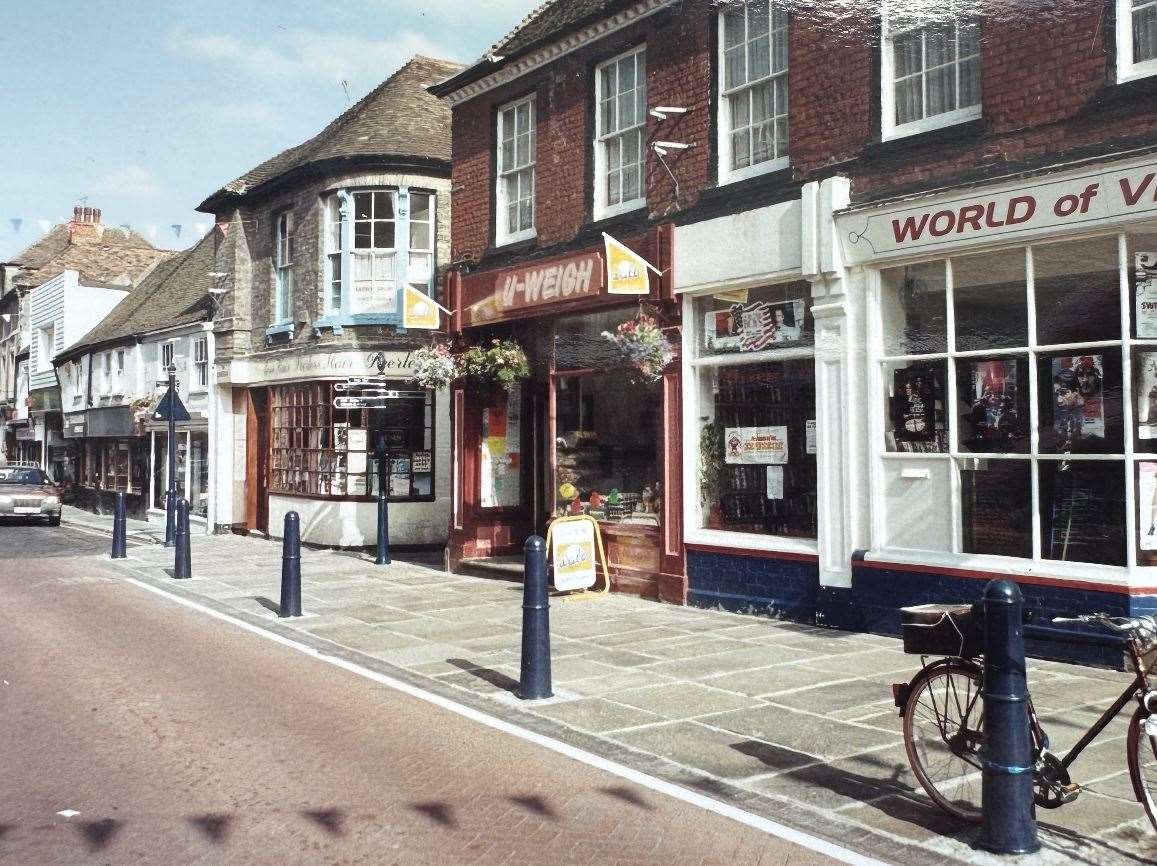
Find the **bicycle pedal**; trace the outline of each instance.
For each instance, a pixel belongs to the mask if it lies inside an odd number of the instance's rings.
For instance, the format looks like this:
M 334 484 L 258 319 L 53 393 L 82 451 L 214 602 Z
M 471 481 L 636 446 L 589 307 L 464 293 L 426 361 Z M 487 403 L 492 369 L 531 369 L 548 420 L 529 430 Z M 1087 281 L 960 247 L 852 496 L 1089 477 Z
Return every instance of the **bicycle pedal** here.
M 1075 782 L 1070 784 L 1060 785 L 1057 788 L 1060 797 L 1061 803 L 1066 804 L 1070 803 L 1077 799 L 1082 790 L 1081 784 Z

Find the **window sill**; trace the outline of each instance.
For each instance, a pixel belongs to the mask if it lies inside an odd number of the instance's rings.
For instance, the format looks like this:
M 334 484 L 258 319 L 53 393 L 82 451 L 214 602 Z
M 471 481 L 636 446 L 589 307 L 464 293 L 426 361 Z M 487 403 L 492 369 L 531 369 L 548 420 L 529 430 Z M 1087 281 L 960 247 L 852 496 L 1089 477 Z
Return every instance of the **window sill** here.
M 899 154 L 903 154 L 913 150 L 941 145 L 969 143 L 982 137 L 986 130 L 986 123 L 982 117 L 971 120 L 911 133 L 900 136 L 891 136 L 865 146 L 862 153 L 867 157 Z
M 292 339 L 296 326 L 294 322 L 282 322 L 269 326 L 265 331 L 265 337 L 270 338 L 285 335 Z
M 537 230 L 532 228 L 528 230 L 509 235 L 496 238 L 494 246 L 497 251 L 499 249 L 504 250 L 512 245 L 524 243 L 533 242 L 537 237 Z
M 1157 60 L 1149 60 L 1136 64 L 1131 63 L 1117 65 L 1115 84 L 1127 84 L 1150 77 L 1157 76 Z
M 641 198 L 607 207 L 596 208 L 593 213 L 593 222 L 597 223 L 625 215 L 646 208 L 646 200 Z
M 889 128 L 882 132 L 882 141 L 892 141 L 925 133 L 958 126 L 970 122 L 982 119 L 982 107 L 978 106 L 947 112 Z
M 339 334 L 345 327 L 368 326 L 391 326 L 400 327 L 402 323 L 402 317 L 398 314 L 356 314 L 344 315 L 339 313 L 326 316 L 311 323 L 315 329 L 328 328 Z
M 728 186 L 737 183 L 777 173 L 790 168 L 790 162 L 788 157 L 782 157 L 738 169 L 725 171 L 721 169 L 718 187 Z
M 818 557 L 818 545 L 817 541 L 714 529 L 701 528 L 686 530 L 684 540 L 686 545 L 719 548 L 720 552 L 748 550 L 761 553 L 776 553 L 809 558 Z
M 1032 560 L 994 555 L 976 554 L 955 554 L 938 551 L 923 551 L 904 548 L 880 548 L 867 551 L 862 559 L 867 562 L 923 567 L 934 571 L 952 570 L 984 575 L 1009 575 L 1021 578 L 1063 583 L 1068 581 L 1104 586 L 1108 592 L 1116 588 L 1127 588 L 1130 583 L 1128 567 L 1049 560 Z

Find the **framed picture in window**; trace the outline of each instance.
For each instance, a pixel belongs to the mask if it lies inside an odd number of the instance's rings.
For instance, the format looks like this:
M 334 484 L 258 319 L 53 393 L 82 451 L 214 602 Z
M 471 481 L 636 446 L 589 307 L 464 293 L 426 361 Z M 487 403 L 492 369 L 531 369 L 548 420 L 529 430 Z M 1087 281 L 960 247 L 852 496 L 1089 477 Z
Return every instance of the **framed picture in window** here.
M 1005 453 L 1026 451 L 1028 447 L 1027 362 L 1017 358 L 1000 358 L 967 362 L 958 365 L 958 398 L 965 407 L 961 434 L 961 445 L 967 450 L 978 453 Z
M 1123 449 L 1123 432 L 1121 394 L 1121 362 L 1119 352 L 1067 354 L 1039 358 L 1038 363 L 1039 424 L 1040 446 L 1043 451 L 1054 453 L 1120 453 Z
M 805 304 L 803 298 L 783 302 L 753 301 L 749 303 L 736 303 L 723 310 L 710 310 L 705 315 L 704 331 L 706 350 L 716 352 L 736 351 L 741 352 L 761 351 L 797 342 L 801 339 L 805 313 Z
M 1136 337 L 1140 339 L 1157 339 L 1157 252 L 1135 252 L 1134 257 L 1135 295 L 1135 321 Z
M 945 368 L 943 364 L 922 364 L 894 369 L 893 373 L 888 407 L 891 431 L 888 443 L 890 450 L 906 452 L 942 452 L 947 450 L 947 440 L 943 416 Z
M 1157 358 L 1157 352 L 1139 352 L 1136 357 L 1135 367 L 1137 374 L 1137 405 L 1136 412 L 1137 436 L 1138 440 L 1157 440 Z M 1157 445 L 1157 441 L 1151 441 L 1150 444 Z

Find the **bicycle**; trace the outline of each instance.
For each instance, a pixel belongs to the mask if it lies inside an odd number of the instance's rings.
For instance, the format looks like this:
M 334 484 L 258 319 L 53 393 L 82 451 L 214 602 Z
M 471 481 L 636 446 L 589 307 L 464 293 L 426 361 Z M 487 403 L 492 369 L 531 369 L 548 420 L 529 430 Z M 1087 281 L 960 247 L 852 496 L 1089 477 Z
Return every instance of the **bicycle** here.
M 937 621 L 904 623 L 905 651 L 922 655 L 922 669 L 907 683 L 892 684 L 894 699 L 903 720 L 903 736 L 909 764 L 924 790 L 942 810 L 964 821 L 981 821 L 981 755 L 984 743 L 980 620 L 981 612 L 974 608 L 925 605 L 941 615 Z M 1151 616 L 1125 618 L 1099 614 L 1053 618 L 1052 623 L 1080 623 L 1102 626 L 1122 635 L 1135 675 L 1133 681 L 1063 758 L 1051 751 L 1049 738 L 1038 719 L 1030 693 L 1027 703 L 1034 755 L 1034 801 L 1042 808 L 1053 809 L 1074 801 L 1082 788 L 1070 778 L 1069 767 L 1132 699 L 1138 703 L 1128 729 L 1127 760 L 1134 793 L 1157 830 L 1157 692 L 1150 686 L 1145 656 L 1157 647 L 1157 619 Z M 931 663 L 923 661 L 930 653 L 947 655 Z

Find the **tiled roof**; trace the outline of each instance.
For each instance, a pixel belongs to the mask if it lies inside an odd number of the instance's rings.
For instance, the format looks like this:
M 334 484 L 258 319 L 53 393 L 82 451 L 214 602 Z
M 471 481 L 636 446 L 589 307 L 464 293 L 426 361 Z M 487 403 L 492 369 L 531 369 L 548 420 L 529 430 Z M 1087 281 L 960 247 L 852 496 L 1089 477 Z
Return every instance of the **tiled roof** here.
M 160 264 L 149 274 L 99 323 L 66 352 L 65 357 L 83 354 L 82 349 L 92 345 L 130 338 L 167 328 L 207 320 L 209 289 L 216 284 L 209 274 L 215 271 L 217 230 L 209 233 L 192 248 L 174 255 Z
M 42 238 L 13 258 L 10 263 L 22 266 L 12 282 L 18 286 L 34 286 L 42 284 L 69 269 L 79 271 L 81 284 L 131 284 L 156 263 L 171 255 L 171 251 L 159 250 L 136 232 L 108 226 L 87 224 L 77 225 L 70 223 L 55 226 Z
M 418 55 L 309 140 L 272 157 L 215 192 L 199 206 L 198 210 L 209 211 L 223 199 L 249 194 L 269 182 L 305 165 L 339 157 L 376 156 L 413 157 L 451 162 L 449 109 L 427 91 L 427 87 L 460 71 L 461 65 Z

